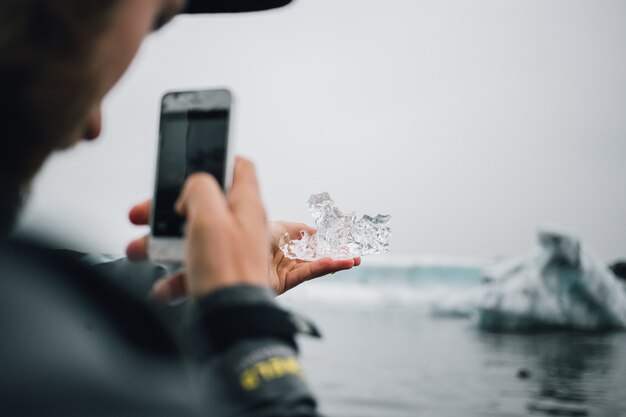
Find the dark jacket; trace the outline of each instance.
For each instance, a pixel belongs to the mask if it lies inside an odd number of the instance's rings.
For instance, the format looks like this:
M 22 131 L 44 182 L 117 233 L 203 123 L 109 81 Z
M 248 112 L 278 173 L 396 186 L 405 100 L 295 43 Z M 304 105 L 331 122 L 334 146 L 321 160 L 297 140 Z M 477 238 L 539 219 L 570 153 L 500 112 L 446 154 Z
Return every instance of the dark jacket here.
M 85 265 L 69 254 L 22 241 L 4 241 L 0 246 L 0 416 L 77 416 L 86 417 L 109 416 L 317 416 L 315 401 L 304 381 L 296 355 L 297 350 L 293 337 L 299 331 L 317 333 L 309 324 L 281 309 L 275 304 L 270 290 L 253 286 L 239 286 L 216 291 L 183 310 L 184 320 L 164 320 L 161 314 L 136 294 L 142 285 L 126 285 L 138 279 L 123 275 L 122 270 L 134 270 L 114 262 L 105 268 Z M 103 269 L 117 270 L 114 276 L 107 276 Z

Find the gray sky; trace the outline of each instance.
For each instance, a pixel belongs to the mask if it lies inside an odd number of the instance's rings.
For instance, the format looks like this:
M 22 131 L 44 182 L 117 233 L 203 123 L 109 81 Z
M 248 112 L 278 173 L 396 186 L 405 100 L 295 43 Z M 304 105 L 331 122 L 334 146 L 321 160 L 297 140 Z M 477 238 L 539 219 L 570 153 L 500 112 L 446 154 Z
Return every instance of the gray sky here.
M 626 32 L 626 2 L 619 0 L 508 0 L 392 0 L 298 0 L 291 8 L 248 16 L 181 17 L 147 41 L 131 69 L 104 105 L 105 128 L 100 140 L 53 158 L 37 181 L 24 221 L 27 226 L 70 237 L 76 245 L 90 250 L 121 253 L 129 239 L 144 232 L 127 224 L 126 213 L 132 203 L 151 196 L 154 173 L 159 101 L 163 91 L 228 86 L 237 95 L 237 150 L 256 161 L 270 217 L 308 221 L 305 203 L 310 194 L 327 190 L 343 209 L 393 215 L 393 253 L 476 256 L 520 254 L 528 249 L 538 225 L 554 225 L 579 235 L 605 260 L 626 256 Z

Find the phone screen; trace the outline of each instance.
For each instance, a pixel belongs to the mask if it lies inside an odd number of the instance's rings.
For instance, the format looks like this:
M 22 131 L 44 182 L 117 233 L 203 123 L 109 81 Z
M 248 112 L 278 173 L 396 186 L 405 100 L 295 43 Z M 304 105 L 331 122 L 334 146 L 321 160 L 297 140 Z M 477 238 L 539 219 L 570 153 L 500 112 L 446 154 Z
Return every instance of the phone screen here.
M 159 151 L 153 218 L 153 236 L 158 237 L 183 237 L 185 220 L 174 212 L 174 205 L 180 194 L 183 184 L 188 176 L 199 171 L 207 172 L 214 176 L 224 190 L 227 159 L 229 115 L 228 109 L 203 109 L 199 108 L 183 109 L 179 107 L 172 109 L 163 108 L 161 116 Z

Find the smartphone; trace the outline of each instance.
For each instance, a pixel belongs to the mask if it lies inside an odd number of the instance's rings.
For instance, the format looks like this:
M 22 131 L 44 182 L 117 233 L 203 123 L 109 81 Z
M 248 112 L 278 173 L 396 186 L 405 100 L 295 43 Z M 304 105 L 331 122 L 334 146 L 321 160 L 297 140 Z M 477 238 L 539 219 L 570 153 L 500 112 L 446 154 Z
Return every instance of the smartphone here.
M 182 262 L 184 258 L 184 238 L 185 220 L 175 212 L 174 207 L 187 177 L 195 172 L 206 172 L 214 176 L 226 193 L 231 185 L 234 162 L 233 145 L 230 135 L 231 110 L 233 101 L 231 92 L 225 89 L 200 91 L 170 92 L 162 97 L 155 185 L 150 223 L 151 232 L 148 248 L 150 258 L 159 261 Z

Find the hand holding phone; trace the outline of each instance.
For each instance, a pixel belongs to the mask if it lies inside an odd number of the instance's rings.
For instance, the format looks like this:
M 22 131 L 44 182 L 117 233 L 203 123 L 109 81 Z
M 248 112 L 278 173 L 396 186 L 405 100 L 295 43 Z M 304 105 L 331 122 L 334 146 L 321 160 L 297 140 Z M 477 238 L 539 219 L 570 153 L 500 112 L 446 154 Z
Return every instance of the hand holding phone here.
M 253 163 L 238 157 L 235 168 L 233 186 L 226 197 L 215 178 L 204 173 L 196 173 L 189 177 L 176 204 L 176 211 L 187 219 L 186 242 L 186 262 L 185 282 L 187 294 L 194 299 L 221 287 L 244 284 L 266 286 L 271 286 L 267 243 L 268 229 L 265 210 L 262 203 L 255 171 Z

